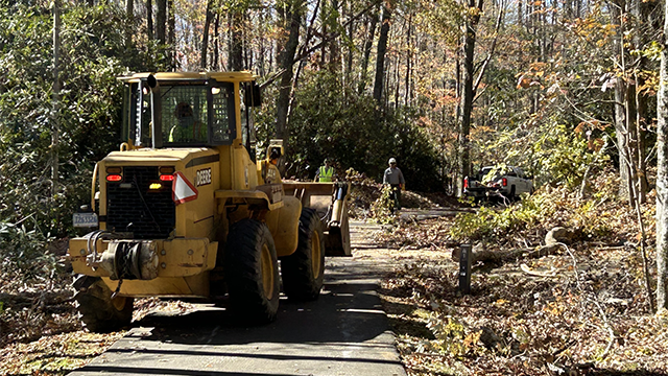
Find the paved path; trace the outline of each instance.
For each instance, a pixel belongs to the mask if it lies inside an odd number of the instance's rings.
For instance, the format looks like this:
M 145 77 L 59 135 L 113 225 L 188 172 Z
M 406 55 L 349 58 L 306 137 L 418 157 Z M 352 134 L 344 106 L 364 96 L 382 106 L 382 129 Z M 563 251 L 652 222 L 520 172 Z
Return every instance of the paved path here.
M 183 316 L 152 316 L 141 321 L 123 338 L 102 355 L 86 366 L 69 374 L 74 376 L 93 375 L 206 375 L 219 376 L 230 375 L 253 376 L 267 375 L 370 376 L 406 376 L 394 346 L 394 337 L 388 329 L 388 322 L 376 292 L 380 276 L 388 266 L 388 261 L 369 256 L 374 244 L 363 234 L 362 228 L 372 229 L 376 226 L 351 222 L 351 235 L 354 252 L 353 258 L 328 258 L 326 280 L 323 294 L 318 301 L 298 304 L 282 300 L 278 320 L 268 326 L 246 328 L 233 324 L 226 311 L 207 307 Z

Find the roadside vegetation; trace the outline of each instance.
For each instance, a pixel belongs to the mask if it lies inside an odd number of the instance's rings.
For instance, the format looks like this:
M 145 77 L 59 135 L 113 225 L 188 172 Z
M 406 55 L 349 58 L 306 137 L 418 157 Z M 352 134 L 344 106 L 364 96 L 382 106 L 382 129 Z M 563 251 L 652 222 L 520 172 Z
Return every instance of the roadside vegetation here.
M 668 316 L 665 310 L 654 316 L 651 307 L 656 278 L 656 264 L 652 241 L 648 242 L 649 253 L 644 261 L 639 242 L 642 238 L 635 213 L 614 196 L 619 179 L 612 173 L 602 173 L 592 182 L 590 194 L 584 198 L 566 187 L 544 187 L 512 206 L 485 206 L 473 213 L 461 213 L 456 216 L 413 222 L 399 221 L 376 235 L 378 243 L 396 249 L 395 257 L 400 265 L 383 283 L 382 297 L 398 340 L 398 345 L 409 375 L 481 375 L 485 374 L 562 375 L 660 375 L 668 373 Z M 459 294 L 459 245 L 463 243 L 473 244 L 471 295 Z M 641 206 L 646 228 L 654 229 L 654 205 Z M 646 261 L 651 285 L 648 292 L 644 271 Z M 646 236 L 651 239 L 655 236 L 650 229 Z M 550 232 L 561 227 L 561 232 Z
M 325 158 L 334 158 L 338 176 L 353 182 L 351 217 L 383 223 L 388 230 L 376 235 L 379 243 L 395 250 L 400 267 L 384 282 L 383 295 L 410 375 L 511 374 L 667 374 L 666 253 L 665 205 L 668 182 L 664 143 L 668 112 L 657 98 L 665 84 L 666 52 L 662 45 L 665 1 L 622 2 L 591 0 L 497 2 L 437 0 L 296 0 L 90 1 L 0 0 L 0 354 L 2 374 L 60 375 L 75 368 L 109 346 L 121 333 L 99 337 L 82 333 L 71 299 L 70 269 L 64 257 L 68 238 L 85 232 L 72 226 L 71 214 L 89 201 L 94 163 L 120 146 L 123 100 L 116 77 L 130 72 L 248 70 L 259 76 L 265 102 L 255 115 L 257 149 L 263 151 L 273 137 L 285 139 L 286 153 L 281 166 L 289 178 L 310 180 Z M 520 166 L 532 177 L 537 191 L 513 204 L 475 206 L 461 196 L 464 177 L 490 164 Z M 391 213 L 389 191 L 379 184 L 389 157 L 395 157 L 406 178 L 405 206 L 414 209 L 450 208 L 459 215 L 421 220 Z M 471 243 L 475 257 L 471 295 L 457 295 L 457 248 L 462 243 Z M 166 309 L 187 310 L 189 306 L 142 299 L 137 304 L 137 316 L 164 304 Z M 54 14 L 60 14 L 60 29 L 55 31 Z

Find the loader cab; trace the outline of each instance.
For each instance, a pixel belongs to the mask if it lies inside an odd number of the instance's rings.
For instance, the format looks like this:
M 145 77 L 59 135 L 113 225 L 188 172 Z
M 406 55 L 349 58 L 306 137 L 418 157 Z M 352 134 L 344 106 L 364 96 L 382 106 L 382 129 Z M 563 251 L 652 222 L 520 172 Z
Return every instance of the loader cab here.
M 126 85 L 123 118 L 123 140 L 131 148 L 217 147 L 231 144 L 238 139 L 247 149 L 252 159 L 255 155 L 252 149 L 254 142 L 252 108 L 260 105 L 260 91 L 251 74 L 246 72 L 235 72 L 231 73 L 166 73 L 152 74 L 144 73 L 120 78 Z

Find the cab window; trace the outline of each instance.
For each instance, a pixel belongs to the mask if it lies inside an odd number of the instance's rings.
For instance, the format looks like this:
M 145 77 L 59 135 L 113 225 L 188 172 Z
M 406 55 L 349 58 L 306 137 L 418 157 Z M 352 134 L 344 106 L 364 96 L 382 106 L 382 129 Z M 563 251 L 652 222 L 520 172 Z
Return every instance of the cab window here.
M 233 88 L 231 84 L 226 84 L 218 83 L 211 87 L 212 119 L 212 144 L 231 144 L 236 136 L 236 121 L 235 117 Z
M 165 144 L 203 144 L 208 142 L 208 114 L 207 95 L 208 89 L 206 85 L 175 85 L 173 86 L 160 86 L 161 104 L 159 111 L 162 123 L 162 139 Z
M 248 152 L 254 163 L 256 160 L 256 154 L 255 147 L 256 139 L 254 131 L 254 124 L 253 109 L 247 105 L 245 96 L 247 91 L 243 87 L 240 91 L 240 109 L 241 119 L 242 139 L 242 143 Z
M 150 103 L 150 92 L 147 86 L 143 83 L 133 83 L 127 86 L 124 98 L 125 103 L 124 106 L 125 110 L 123 114 L 123 121 L 124 125 L 123 129 L 122 140 L 124 142 L 131 140 L 135 146 L 151 146 L 151 135 L 150 126 L 151 122 Z

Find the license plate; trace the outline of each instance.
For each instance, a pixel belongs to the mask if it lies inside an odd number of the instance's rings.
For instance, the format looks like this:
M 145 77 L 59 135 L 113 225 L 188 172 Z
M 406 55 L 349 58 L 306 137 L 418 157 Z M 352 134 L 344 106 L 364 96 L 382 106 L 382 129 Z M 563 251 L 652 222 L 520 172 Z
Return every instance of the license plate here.
M 97 214 L 93 213 L 73 213 L 73 227 L 98 227 L 98 218 Z

